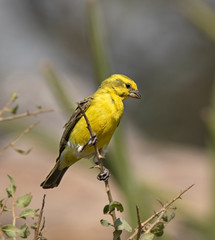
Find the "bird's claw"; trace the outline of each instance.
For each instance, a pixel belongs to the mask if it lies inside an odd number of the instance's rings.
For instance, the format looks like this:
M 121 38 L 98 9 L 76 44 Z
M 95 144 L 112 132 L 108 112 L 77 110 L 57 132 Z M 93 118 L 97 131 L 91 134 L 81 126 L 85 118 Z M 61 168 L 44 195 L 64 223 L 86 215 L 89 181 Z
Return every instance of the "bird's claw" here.
M 109 177 L 110 177 L 110 173 L 108 169 L 104 167 L 103 168 L 103 172 L 99 173 L 97 177 L 98 180 L 101 181 L 106 181 L 104 182 L 108 181 Z
M 89 147 L 90 146 L 96 145 L 95 144 L 97 141 L 98 140 L 96 135 L 94 132 L 93 135 L 89 138 L 88 143 Z

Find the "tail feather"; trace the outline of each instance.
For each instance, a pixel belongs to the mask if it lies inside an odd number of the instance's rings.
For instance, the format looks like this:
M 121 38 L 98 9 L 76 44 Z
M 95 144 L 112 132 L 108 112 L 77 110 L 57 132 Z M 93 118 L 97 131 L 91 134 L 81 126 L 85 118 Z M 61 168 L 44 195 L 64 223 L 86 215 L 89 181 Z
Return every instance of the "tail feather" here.
M 66 167 L 62 169 L 59 168 L 60 164 L 60 161 L 57 161 L 57 162 L 52 170 L 46 178 L 45 181 L 42 182 L 40 186 L 45 189 L 53 188 L 58 186 L 61 180 L 68 168 L 69 167 Z

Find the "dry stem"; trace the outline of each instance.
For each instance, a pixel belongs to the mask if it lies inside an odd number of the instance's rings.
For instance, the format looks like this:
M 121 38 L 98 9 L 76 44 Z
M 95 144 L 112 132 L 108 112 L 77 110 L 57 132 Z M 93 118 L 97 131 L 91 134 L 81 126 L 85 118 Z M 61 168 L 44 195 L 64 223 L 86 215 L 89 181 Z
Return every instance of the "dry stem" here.
M 42 208 L 41 206 L 40 212 L 38 218 L 38 220 L 35 228 L 34 239 L 35 240 L 39 239 L 41 233 L 44 228 L 45 220 L 44 221 L 42 226 L 40 230 L 40 226 L 42 219 L 43 212 L 45 204 L 45 199 L 46 195 L 44 193 L 42 204 Z

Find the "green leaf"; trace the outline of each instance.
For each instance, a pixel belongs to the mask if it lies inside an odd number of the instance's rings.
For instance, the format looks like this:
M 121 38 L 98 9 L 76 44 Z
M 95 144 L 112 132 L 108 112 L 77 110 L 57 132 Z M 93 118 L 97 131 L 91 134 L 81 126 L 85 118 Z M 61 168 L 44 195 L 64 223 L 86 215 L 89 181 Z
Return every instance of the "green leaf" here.
M 19 231 L 18 235 L 23 238 L 27 238 L 30 234 L 30 232 L 27 225 L 25 224 L 27 223 L 23 224 L 20 228 L 20 233 Z
M 13 148 L 15 151 L 21 154 L 26 155 L 30 153 L 32 149 L 33 148 L 31 148 L 26 151 L 25 151 L 21 149 Z
M 162 219 L 164 220 L 162 221 L 169 222 L 175 217 L 175 213 L 173 211 L 171 214 L 165 213 Z
M 37 222 L 35 222 L 32 226 L 31 224 L 31 229 L 32 229 L 36 230 L 37 228 Z
M 18 94 L 16 92 L 12 92 L 14 93 L 11 93 L 11 101 L 15 101 L 18 97 Z
M 113 233 L 113 238 L 114 236 L 113 240 L 118 240 L 122 232 L 122 230 L 115 230 Z
M 116 201 L 112 201 L 109 205 L 110 205 L 110 213 L 112 211 L 116 208 L 117 210 L 118 211 L 123 212 L 124 210 L 123 206 L 120 202 Z M 113 207 L 113 210 L 112 209 Z
M 106 207 L 103 208 L 103 213 L 105 214 L 110 213 L 116 209 L 117 209 L 117 211 L 123 212 L 124 210 L 124 209 L 121 203 L 117 201 L 113 201 L 109 204 L 104 206 Z
M 24 208 L 28 206 L 31 202 L 32 198 L 32 195 L 30 194 L 25 194 L 27 195 L 22 196 L 18 198 L 17 197 L 16 204 L 18 206 Z
M 8 193 L 8 198 L 13 197 L 14 197 L 15 191 L 16 193 L 16 187 L 14 179 L 9 175 L 8 176 L 10 180 L 10 184 L 11 183 L 6 189 L 7 195 Z
M 10 112 L 15 115 L 17 112 L 19 105 L 17 103 L 16 106 L 11 109 Z
M 0 207 L 1 209 L 4 205 L 4 203 L 2 202 L 4 202 L 6 198 L 5 197 L 1 199 L 0 202 Z
M 12 211 L 6 206 L 4 206 L 3 211 L 4 212 Z
M 36 215 L 39 209 L 34 210 L 32 209 L 23 209 L 20 214 L 19 217 L 25 219 L 26 219 L 27 216 L 31 217 L 33 219 Z
M 164 227 L 164 223 L 163 222 L 159 222 L 152 228 L 151 233 L 155 234 L 154 235 L 159 237 L 163 235 L 164 231 L 163 233 Z
M 106 205 L 105 206 L 103 209 L 103 213 L 105 214 L 109 213 L 109 205 L 110 204 Z
M 40 105 L 36 105 L 35 104 L 36 108 L 40 109 L 44 108 Z
M 140 240 L 153 240 L 155 236 L 155 235 L 151 233 L 149 233 L 141 235 Z
M 175 213 L 173 211 L 168 217 L 168 222 L 169 222 L 175 217 Z
M 12 238 L 16 237 L 20 231 L 20 229 L 19 229 L 14 226 L 10 224 L 6 225 L 5 225 L 0 228 L 4 233 L 7 237 Z
M 117 218 L 114 224 L 114 225 L 117 230 L 125 230 L 129 232 L 133 231 L 132 230 L 131 226 L 129 225 L 125 219 L 121 218 Z
M 110 226 L 114 226 L 106 220 L 102 219 L 100 221 L 101 225 L 106 227 Z

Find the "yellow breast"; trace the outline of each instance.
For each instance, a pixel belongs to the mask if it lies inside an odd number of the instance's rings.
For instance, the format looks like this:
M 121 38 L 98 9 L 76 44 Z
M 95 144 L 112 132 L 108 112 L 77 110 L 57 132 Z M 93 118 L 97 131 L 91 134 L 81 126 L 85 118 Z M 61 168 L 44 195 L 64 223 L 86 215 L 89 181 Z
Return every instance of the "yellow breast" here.
M 94 99 L 91 103 L 90 107 L 87 109 L 86 114 L 90 123 L 92 130 L 96 135 L 98 140 L 97 145 L 99 149 L 106 148 L 115 130 L 119 123 L 123 113 L 123 103 L 120 97 L 116 95 L 108 93 L 100 93 L 94 95 Z M 85 119 L 82 117 L 75 126 L 70 135 L 69 140 L 74 149 L 84 145 L 88 140 L 90 136 L 86 123 Z M 94 152 L 94 148 L 87 146 L 84 150 L 82 154 L 80 154 L 80 158 L 84 157 Z

